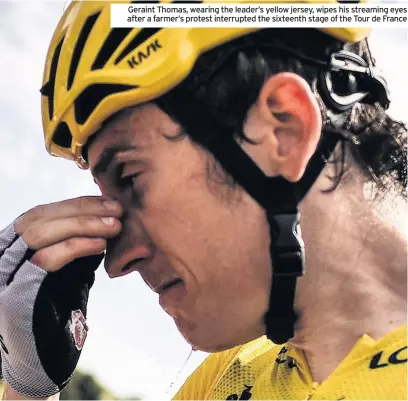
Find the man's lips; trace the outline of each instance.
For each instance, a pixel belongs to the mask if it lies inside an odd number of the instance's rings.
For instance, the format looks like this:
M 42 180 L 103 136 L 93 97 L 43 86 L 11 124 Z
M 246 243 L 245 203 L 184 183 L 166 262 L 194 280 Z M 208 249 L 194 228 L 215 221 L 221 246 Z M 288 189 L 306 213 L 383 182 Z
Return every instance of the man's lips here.
M 134 260 L 127 263 L 122 269 L 121 274 L 125 274 L 131 270 L 138 270 L 144 280 L 149 286 L 153 291 L 160 295 L 175 285 L 184 282 L 180 278 L 172 276 L 173 277 L 162 277 L 165 275 L 154 277 L 150 274 L 149 269 L 138 269 L 138 260 Z
M 159 303 L 164 310 L 171 316 L 176 316 L 179 312 L 187 295 L 187 290 L 184 281 L 180 280 L 174 280 L 173 282 L 163 288 L 162 289 L 159 296 Z
M 161 295 L 168 290 L 174 286 L 180 283 L 184 283 L 183 282 L 181 279 L 177 278 L 175 279 L 170 280 L 172 281 L 167 281 L 167 283 L 154 287 L 152 287 L 155 292 Z

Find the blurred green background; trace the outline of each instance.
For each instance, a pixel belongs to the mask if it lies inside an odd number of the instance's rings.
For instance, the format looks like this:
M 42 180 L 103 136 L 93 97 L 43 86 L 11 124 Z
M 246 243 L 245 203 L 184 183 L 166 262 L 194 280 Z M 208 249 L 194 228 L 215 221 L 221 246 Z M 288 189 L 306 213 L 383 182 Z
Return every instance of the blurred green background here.
M 63 400 L 131 400 L 144 400 L 143 396 L 139 394 L 130 395 L 129 397 L 121 398 L 118 397 L 97 380 L 93 375 L 77 370 L 69 384 L 61 393 L 60 399 Z M 2 399 L 3 391 L 3 384 L 0 377 L 0 399 Z

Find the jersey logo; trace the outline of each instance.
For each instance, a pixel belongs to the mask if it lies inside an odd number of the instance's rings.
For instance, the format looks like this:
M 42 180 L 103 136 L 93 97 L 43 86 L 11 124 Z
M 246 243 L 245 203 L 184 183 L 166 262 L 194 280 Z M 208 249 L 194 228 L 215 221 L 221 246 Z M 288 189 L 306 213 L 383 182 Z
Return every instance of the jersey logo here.
M 156 52 L 160 49 L 162 48 L 162 46 L 157 39 L 155 41 L 151 43 L 146 47 L 145 51 L 141 51 L 137 52 L 137 54 L 132 56 L 128 59 L 127 60 L 128 65 L 132 68 L 134 68 L 140 64 L 144 59 L 146 59 Z
M 279 351 L 278 356 L 275 361 L 276 363 L 280 365 L 281 364 L 287 363 L 287 367 L 290 369 L 291 369 L 297 366 L 296 360 L 294 358 L 284 355 L 288 352 L 288 348 L 286 348 L 285 346 Z
M 407 346 L 401 348 L 389 355 L 388 360 L 386 360 L 386 355 L 383 359 L 383 355 L 384 351 L 382 351 L 378 353 L 371 359 L 369 367 L 371 369 L 376 369 L 386 367 L 390 365 L 390 364 L 394 365 L 397 364 L 406 363 L 408 359 L 406 358 L 401 357 L 401 353 L 408 348 Z
M 254 386 L 243 385 L 245 386 L 245 390 L 243 391 L 239 397 L 238 398 L 238 394 L 232 394 L 225 399 L 227 400 L 250 400 L 252 396 L 251 392 L 250 391 L 253 387 Z
M 286 362 L 287 360 L 286 356 L 285 355 L 287 352 L 288 350 L 285 346 L 279 351 L 278 356 L 275 361 L 276 363 L 281 364 Z
M 86 320 L 81 310 L 75 310 L 77 311 L 72 311 L 71 316 L 71 321 L 72 321 L 70 329 L 74 340 L 75 345 L 78 351 L 82 350 L 84 344 L 87 336 L 88 327 L 86 323 Z

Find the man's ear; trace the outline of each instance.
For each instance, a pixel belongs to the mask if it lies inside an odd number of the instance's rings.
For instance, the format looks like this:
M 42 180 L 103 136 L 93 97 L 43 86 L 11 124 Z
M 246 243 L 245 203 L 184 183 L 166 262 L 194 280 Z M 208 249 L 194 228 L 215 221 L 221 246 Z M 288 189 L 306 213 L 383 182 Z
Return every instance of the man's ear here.
M 321 135 L 322 120 L 320 110 L 316 98 L 307 82 L 297 74 L 291 73 L 280 73 L 270 77 L 262 86 L 257 102 L 249 112 L 245 132 L 248 137 L 259 144 L 252 146 L 244 146 L 244 148 L 267 174 L 279 175 L 292 182 L 298 181 L 303 175 L 309 161 L 315 151 Z

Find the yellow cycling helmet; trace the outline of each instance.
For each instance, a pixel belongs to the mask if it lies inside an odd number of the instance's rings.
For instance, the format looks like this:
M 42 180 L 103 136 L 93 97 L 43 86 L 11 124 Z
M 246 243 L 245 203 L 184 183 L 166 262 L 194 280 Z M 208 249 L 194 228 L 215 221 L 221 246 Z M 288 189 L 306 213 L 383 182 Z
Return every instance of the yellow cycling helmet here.
M 88 168 L 87 163 L 82 156 L 82 149 L 88 138 L 98 130 L 106 119 L 122 109 L 156 99 L 181 83 L 190 73 L 196 61 L 201 54 L 231 40 L 255 31 L 260 28 L 219 28 L 215 29 L 197 28 L 110 28 L 110 9 L 111 1 L 82 1 L 71 3 L 65 12 L 57 27 L 52 39 L 47 56 L 43 80 L 42 95 L 42 117 L 46 149 L 52 155 L 76 161 L 81 168 Z M 326 28 L 321 30 L 334 37 L 345 42 L 357 42 L 368 36 L 369 28 Z M 304 0 L 297 3 L 321 3 L 338 4 L 335 0 Z M 251 1 L 237 0 L 233 3 L 251 3 Z M 265 3 L 281 3 L 281 1 L 265 1 Z M 161 2 L 168 4 L 172 2 L 167 0 Z M 205 0 L 201 3 L 215 3 Z

